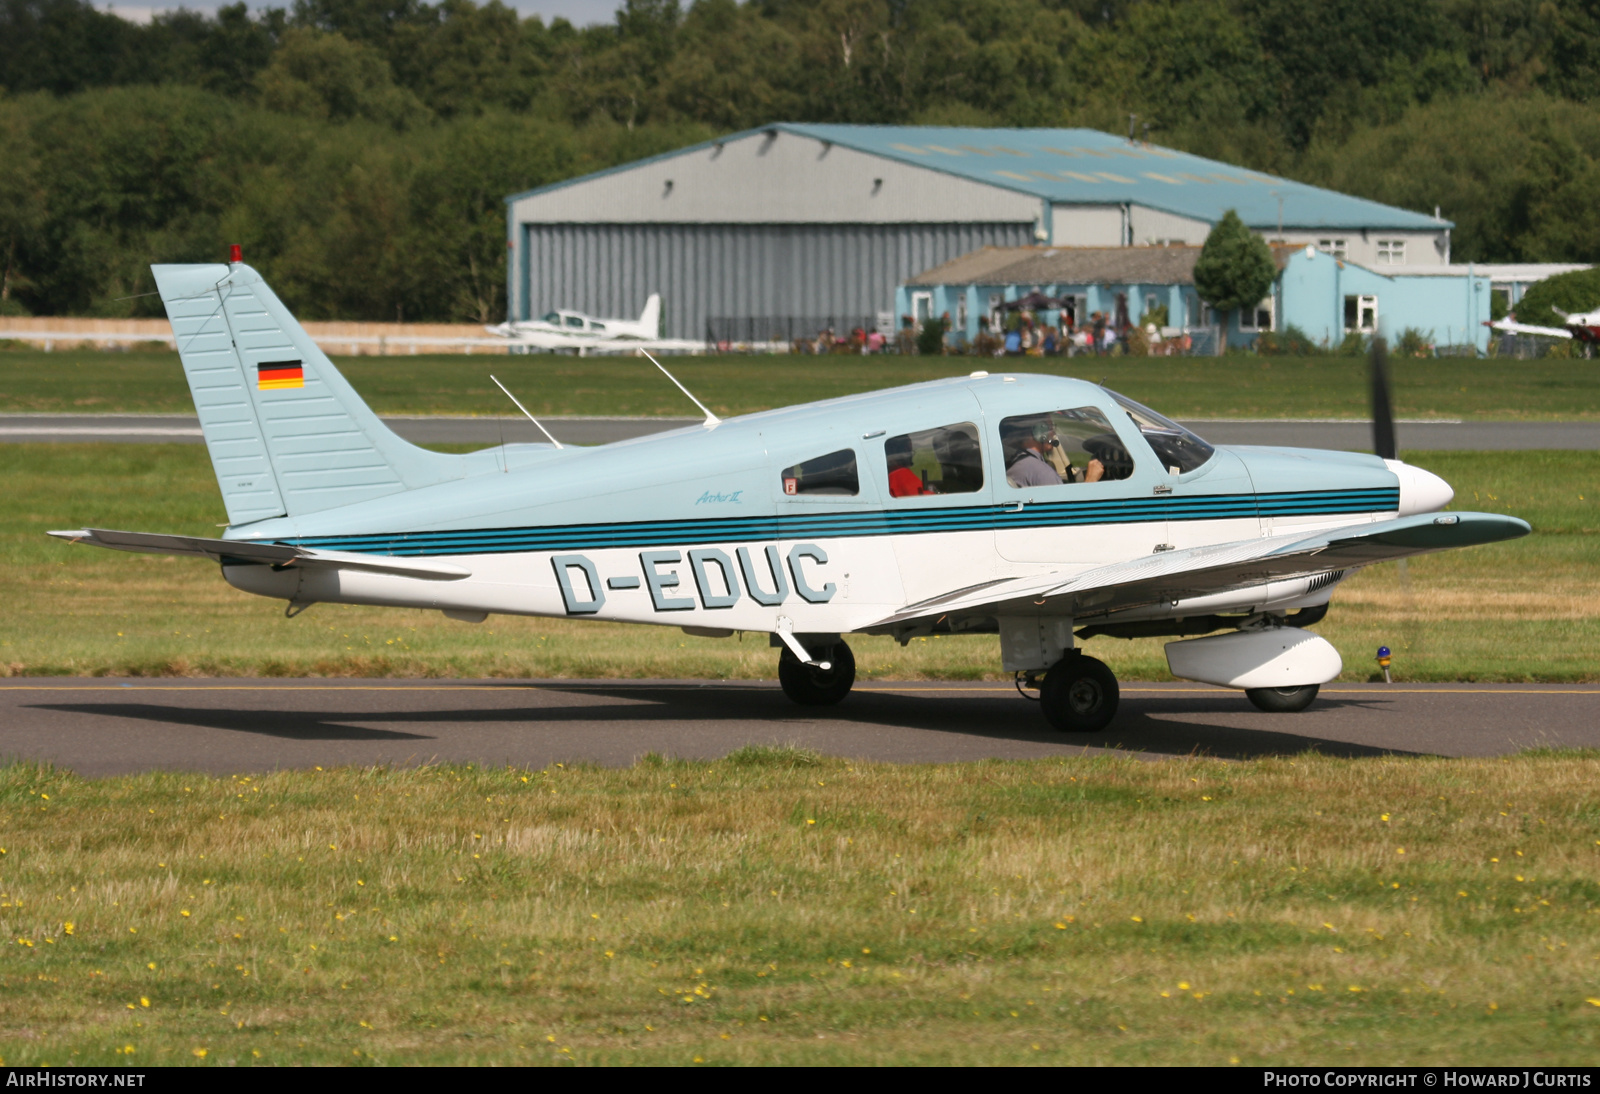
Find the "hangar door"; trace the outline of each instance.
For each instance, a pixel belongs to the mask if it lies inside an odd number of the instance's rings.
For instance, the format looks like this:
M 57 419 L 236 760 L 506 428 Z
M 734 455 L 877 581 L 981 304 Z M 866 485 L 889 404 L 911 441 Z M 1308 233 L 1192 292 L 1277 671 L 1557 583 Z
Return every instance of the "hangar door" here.
M 708 319 L 729 317 L 836 316 L 850 321 L 892 310 L 895 287 L 909 277 L 984 246 L 1024 246 L 1033 242 L 1033 222 L 954 224 L 523 224 L 517 301 L 518 318 L 533 318 L 560 307 L 600 316 L 638 316 L 651 292 L 662 294 L 662 337 L 695 339 L 705 337 Z

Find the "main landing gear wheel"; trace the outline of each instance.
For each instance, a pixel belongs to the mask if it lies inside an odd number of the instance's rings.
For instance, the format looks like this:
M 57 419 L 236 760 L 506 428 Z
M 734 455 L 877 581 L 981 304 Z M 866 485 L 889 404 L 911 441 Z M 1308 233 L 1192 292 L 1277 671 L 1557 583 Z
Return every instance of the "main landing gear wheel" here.
M 850 691 L 855 678 L 855 661 L 849 646 L 842 641 L 831 647 L 811 650 L 812 656 L 821 661 L 829 662 L 830 668 L 825 670 L 802 662 L 787 648 L 782 649 L 778 669 L 779 681 L 784 692 L 792 701 L 804 706 L 821 706 L 838 704 Z
M 1292 687 L 1246 689 L 1245 693 L 1250 702 L 1261 711 L 1272 713 L 1290 713 L 1303 711 L 1311 704 L 1318 694 L 1320 685 L 1312 684 Z
M 1085 733 L 1101 730 L 1113 720 L 1119 704 L 1119 688 L 1114 674 L 1102 661 L 1080 654 L 1069 654 L 1045 673 L 1040 692 L 1041 706 L 1046 717 L 1054 728 L 1062 732 Z

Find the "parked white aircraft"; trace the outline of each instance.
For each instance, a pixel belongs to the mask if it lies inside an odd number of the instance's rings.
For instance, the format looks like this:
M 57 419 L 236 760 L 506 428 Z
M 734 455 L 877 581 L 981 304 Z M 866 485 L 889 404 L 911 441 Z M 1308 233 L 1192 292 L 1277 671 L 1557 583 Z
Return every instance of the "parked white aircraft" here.
M 1590 345 L 1600 343 L 1600 308 L 1585 313 L 1571 314 L 1556 308 L 1552 310 L 1564 320 L 1565 327 L 1550 327 L 1519 323 L 1513 315 L 1487 324 L 1493 330 L 1515 334 L 1519 333 L 1571 339 L 1575 338 Z
M 659 294 L 652 293 L 638 319 L 596 318 L 578 311 L 559 309 L 549 312 L 539 319 L 505 323 L 485 328 L 491 333 L 535 349 L 554 350 L 573 349 L 581 352 L 630 352 L 637 349 L 699 351 L 704 348 L 703 342 L 684 340 L 664 340 L 659 337 L 661 303 Z

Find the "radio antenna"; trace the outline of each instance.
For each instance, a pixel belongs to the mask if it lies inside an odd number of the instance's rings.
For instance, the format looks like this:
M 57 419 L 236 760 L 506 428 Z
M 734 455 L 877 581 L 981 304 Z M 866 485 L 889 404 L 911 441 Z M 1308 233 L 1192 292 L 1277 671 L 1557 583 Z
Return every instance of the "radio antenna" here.
M 681 391 L 705 414 L 705 426 L 712 427 L 720 424 L 721 420 L 702 403 L 657 360 L 647 351 L 641 348 L 637 351 L 646 357 Z
M 507 396 L 528 419 L 533 422 L 550 441 L 556 449 L 562 449 L 563 445 L 544 427 L 496 377 L 491 374 L 491 379 Z

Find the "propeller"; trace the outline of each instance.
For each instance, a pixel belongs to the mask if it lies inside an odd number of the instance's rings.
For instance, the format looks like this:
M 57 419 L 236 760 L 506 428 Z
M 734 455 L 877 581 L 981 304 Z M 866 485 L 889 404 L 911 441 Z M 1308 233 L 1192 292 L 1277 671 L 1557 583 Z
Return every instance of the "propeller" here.
M 1375 336 L 1372 341 L 1370 365 L 1371 402 L 1374 452 L 1382 459 L 1391 460 L 1398 458 L 1398 451 L 1391 393 L 1389 383 L 1385 339 Z

